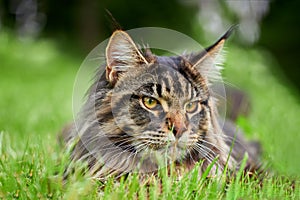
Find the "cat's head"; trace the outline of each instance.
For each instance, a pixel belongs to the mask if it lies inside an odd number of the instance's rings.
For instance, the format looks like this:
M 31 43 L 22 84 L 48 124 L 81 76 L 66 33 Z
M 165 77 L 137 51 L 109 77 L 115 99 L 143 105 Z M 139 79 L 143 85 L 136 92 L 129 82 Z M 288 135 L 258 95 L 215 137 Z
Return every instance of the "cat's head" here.
M 167 159 L 179 161 L 195 155 L 199 158 L 207 156 L 217 144 L 218 137 L 214 137 L 220 129 L 217 127 L 217 123 L 215 117 L 215 102 L 211 95 L 209 85 L 211 80 L 220 74 L 214 65 L 221 53 L 224 42 L 230 34 L 231 30 L 224 35 L 214 44 L 206 49 L 206 51 L 188 55 L 166 57 L 153 55 L 148 48 L 142 52 L 126 32 L 118 30 L 114 32 L 110 39 L 106 49 L 106 79 L 109 84 L 111 89 L 99 109 L 104 109 L 104 106 L 108 106 L 112 109 L 105 109 L 113 115 L 103 114 L 102 110 L 98 116 L 103 118 L 101 123 L 102 128 L 108 137 L 118 146 L 135 154 L 135 157 L 150 157 L 156 153 L 167 156 Z M 113 118 L 108 120 L 102 116 Z

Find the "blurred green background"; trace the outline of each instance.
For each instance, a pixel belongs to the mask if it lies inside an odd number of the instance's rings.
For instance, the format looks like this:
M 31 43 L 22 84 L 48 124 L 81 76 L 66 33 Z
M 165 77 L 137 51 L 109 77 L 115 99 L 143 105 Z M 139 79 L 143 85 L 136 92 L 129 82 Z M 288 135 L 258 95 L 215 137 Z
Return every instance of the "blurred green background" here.
M 9 28 L 22 37 L 27 36 L 37 38 L 42 38 L 46 37 L 61 41 L 62 47 L 66 47 L 70 52 L 70 45 L 79 52 L 88 53 L 98 42 L 107 38 L 115 27 L 110 17 L 105 10 L 109 10 L 123 29 L 127 29 L 150 26 L 171 28 L 201 40 L 211 35 L 213 39 L 232 24 L 238 23 L 242 28 L 241 40 L 234 39 L 234 42 L 241 42 L 244 44 L 266 47 L 274 56 L 280 65 L 283 74 L 300 90 L 300 81 L 298 81 L 299 67 L 300 60 L 296 58 L 299 54 L 300 16 L 298 10 L 300 2 L 296 0 L 287 1 L 281 0 L 241 0 L 237 1 L 231 0 L 225 1 L 209 0 L 174 0 L 164 1 L 154 0 L 150 2 L 144 2 L 136 0 L 125 1 L 119 0 L 91 0 L 87 1 L 81 0 L 74 1 L 70 0 L 0 0 L 0 21 L 1 29 Z
M 260 140 L 264 151 L 264 158 L 268 164 L 281 173 L 299 175 L 300 161 L 300 151 L 298 150 L 300 117 L 299 93 L 300 89 L 299 73 L 300 19 L 299 7 L 300 1 L 241 0 L 237 1 L 195 0 L 144 1 L 102 0 L 77 1 L 67 0 L 0 0 L 0 131 L 12 146 L 12 155 L 17 155 L 28 145 L 36 145 L 51 153 L 56 151 L 56 134 L 64 124 L 72 119 L 72 88 L 77 70 L 87 53 L 109 36 L 116 27 L 121 26 L 124 30 L 133 28 L 150 26 L 174 29 L 190 36 L 203 45 L 209 45 L 228 29 L 232 24 L 239 24 L 239 28 L 236 34 L 227 42 L 227 58 L 225 64 L 224 75 L 227 83 L 243 90 L 248 94 L 251 101 L 251 112 L 249 116 L 241 116 L 238 121 L 239 126 L 243 128 L 249 138 Z M 113 15 L 119 25 L 112 20 L 106 9 Z

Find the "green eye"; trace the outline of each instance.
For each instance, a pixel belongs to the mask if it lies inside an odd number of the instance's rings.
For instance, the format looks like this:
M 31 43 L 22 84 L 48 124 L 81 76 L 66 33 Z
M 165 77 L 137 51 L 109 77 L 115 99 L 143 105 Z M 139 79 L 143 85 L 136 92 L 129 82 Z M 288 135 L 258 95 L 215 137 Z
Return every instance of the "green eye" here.
M 198 101 L 193 101 L 195 102 L 190 102 L 186 104 L 185 108 L 186 112 L 191 113 L 195 112 L 197 110 L 198 106 Z
M 153 109 L 157 106 L 158 102 L 156 99 L 149 97 L 143 97 L 142 100 L 144 105 L 149 109 Z

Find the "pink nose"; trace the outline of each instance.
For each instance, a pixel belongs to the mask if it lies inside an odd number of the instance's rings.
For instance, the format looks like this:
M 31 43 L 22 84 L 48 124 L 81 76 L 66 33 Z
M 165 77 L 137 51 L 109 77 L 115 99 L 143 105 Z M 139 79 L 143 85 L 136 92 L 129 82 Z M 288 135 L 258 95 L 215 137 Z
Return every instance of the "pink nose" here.
M 167 129 L 174 134 L 175 137 L 178 138 L 187 130 L 185 121 L 185 117 L 181 114 L 177 112 L 178 113 L 168 113 L 166 119 L 166 121 Z

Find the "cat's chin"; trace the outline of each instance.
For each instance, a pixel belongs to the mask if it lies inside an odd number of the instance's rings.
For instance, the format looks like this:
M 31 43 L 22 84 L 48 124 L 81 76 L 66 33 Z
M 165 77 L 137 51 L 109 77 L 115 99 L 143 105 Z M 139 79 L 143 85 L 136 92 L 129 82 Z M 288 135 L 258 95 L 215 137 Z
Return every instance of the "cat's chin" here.
M 187 155 L 187 150 L 186 148 L 182 148 L 178 145 L 174 146 L 172 146 L 167 149 L 168 157 L 168 159 L 172 162 L 178 161 L 182 161 Z
M 176 144 L 172 144 L 158 149 L 153 149 L 148 151 L 141 154 L 142 155 L 141 157 L 148 160 L 149 159 L 158 164 L 159 165 L 163 165 L 167 163 L 169 164 L 175 162 L 179 162 L 186 158 L 188 153 L 188 150 L 185 148 L 180 147 Z

